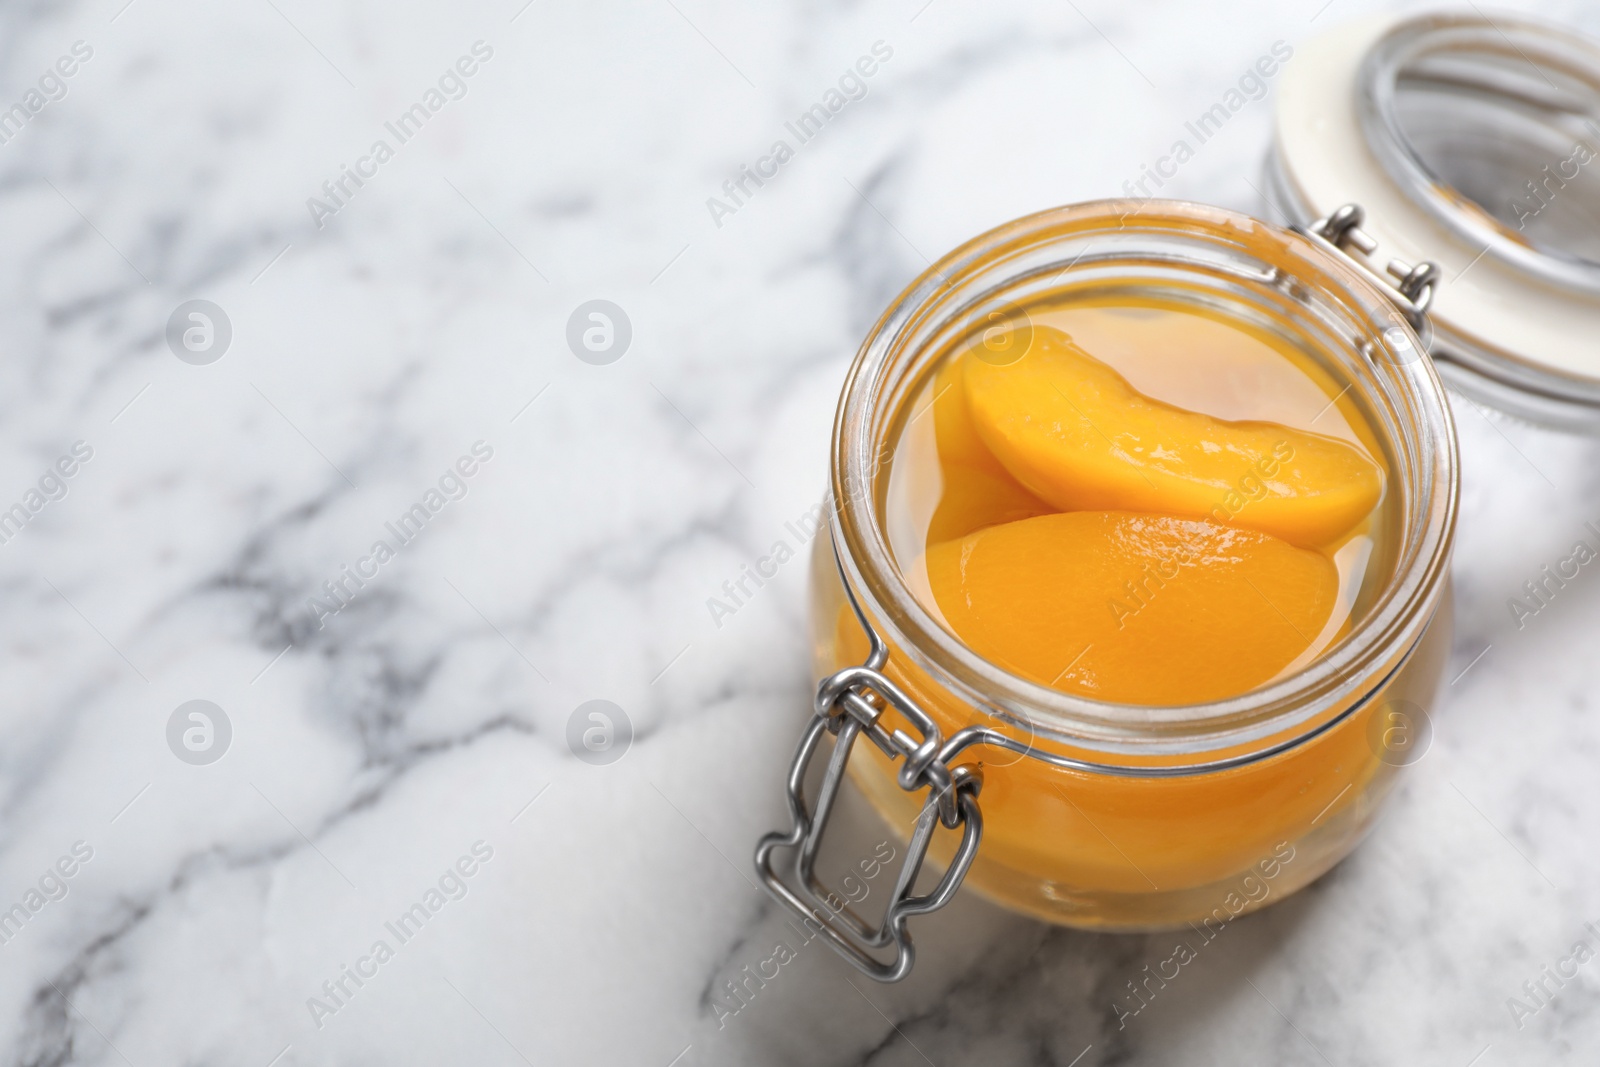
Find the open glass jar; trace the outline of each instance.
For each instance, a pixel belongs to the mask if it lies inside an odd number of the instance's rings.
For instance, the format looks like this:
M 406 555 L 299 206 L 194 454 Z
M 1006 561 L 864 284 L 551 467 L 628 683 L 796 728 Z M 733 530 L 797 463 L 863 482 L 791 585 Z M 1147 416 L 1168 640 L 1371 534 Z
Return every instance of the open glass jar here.
M 1359 843 L 1402 767 L 1421 753 L 1451 640 L 1449 569 L 1459 481 L 1453 423 L 1430 351 L 1449 356 L 1479 395 L 1562 426 L 1593 424 L 1600 376 L 1555 350 L 1565 333 L 1535 332 L 1550 343 L 1531 358 L 1503 342 L 1515 329 L 1477 313 L 1482 294 L 1509 271 L 1513 297 L 1541 293 L 1532 310 L 1595 323 L 1600 307 L 1569 275 L 1584 271 L 1583 249 L 1552 250 L 1566 265 L 1534 271 L 1511 254 L 1452 294 L 1476 259 L 1445 230 L 1425 231 L 1418 201 L 1453 195 L 1439 175 L 1381 163 L 1394 85 L 1418 80 L 1412 61 L 1457 46 L 1485 49 L 1483 29 L 1431 17 L 1410 25 L 1371 24 L 1308 52 L 1301 81 L 1285 82 L 1272 185 L 1301 225 L 1289 230 L 1223 209 L 1175 201 L 1098 201 L 1027 216 L 973 240 L 932 265 L 885 313 L 861 347 L 844 387 L 833 436 L 830 537 L 817 539 L 811 587 L 813 658 L 819 693 L 787 778 L 791 829 L 762 838 L 755 861 L 766 886 L 863 972 L 886 982 L 905 977 L 914 960 L 907 920 L 944 905 L 965 881 L 996 902 L 1056 923 L 1113 931 L 1215 926 L 1294 891 L 1322 874 Z M 1097 700 L 1028 679 L 975 652 L 927 602 L 894 524 L 905 480 L 897 447 L 927 410 L 934 377 L 949 353 L 997 330 L 1002 347 L 1038 307 L 1117 303 L 1183 308 L 1267 337 L 1337 385 L 1330 402 L 1365 426 L 1388 477 L 1375 538 L 1345 631 L 1266 683 L 1226 698 L 1148 705 Z M 881 922 L 859 916 L 815 875 L 816 860 L 839 789 L 849 777 L 910 844 Z M 1381 230 L 1307 159 L 1325 163 L 1402 220 Z M 936 886 L 917 896 L 917 874 L 929 854 L 946 867 Z M 1407 107 L 1412 133 L 1461 109 Z M 1443 293 L 1454 311 L 1434 347 L 1435 297 Z M 829 736 L 834 742 L 814 793 L 807 777 Z M 1368 266 L 1380 247 L 1418 261 Z M 1460 264 L 1446 276 L 1432 261 L 1431 249 Z M 1351 138 L 1330 140 L 1331 111 Z M 1423 179 L 1430 187 L 1411 196 L 1399 186 Z M 1450 85 L 1484 85 L 1456 71 Z
M 811 604 L 819 714 L 792 777 L 800 838 L 771 838 L 761 863 L 771 885 L 770 848 L 793 843 L 812 856 L 842 767 L 834 765 L 814 813 L 803 800 L 804 770 L 824 726 L 839 731 L 835 754 L 883 814 L 907 828 L 922 819 L 908 869 L 920 858 L 937 816 L 968 829 L 951 868 L 1007 906 L 1059 922 L 1109 929 L 1147 929 L 1230 917 L 1313 880 L 1357 844 L 1426 719 L 1448 650 L 1448 564 L 1456 502 L 1456 449 L 1441 385 L 1403 308 L 1411 302 L 1367 276 L 1325 242 L 1226 211 L 1178 202 L 1102 201 L 1017 220 L 954 251 L 912 285 L 870 334 L 847 381 L 835 430 L 831 537 L 818 539 Z M 1021 307 L 1121 291 L 1159 294 L 1285 337 L 1347 388 L 1340 396 L 1374 428 L 1391 474 L 1384 553 L 1371 561 L 1359 625 L 1311 664 L 1276 683 L 1228 700 L 1170 708 L 1104 704 L 1023 680 L 976 656 L 912 595 L 887 530 L 892 444 L 908 423 L 940 354 Z M 834 923 L 874 947 L 867 923 L 836 912 Z M 909 876 L 894 900 L 909 901 Z M 909 958 L 906 944 L 889 970 Z

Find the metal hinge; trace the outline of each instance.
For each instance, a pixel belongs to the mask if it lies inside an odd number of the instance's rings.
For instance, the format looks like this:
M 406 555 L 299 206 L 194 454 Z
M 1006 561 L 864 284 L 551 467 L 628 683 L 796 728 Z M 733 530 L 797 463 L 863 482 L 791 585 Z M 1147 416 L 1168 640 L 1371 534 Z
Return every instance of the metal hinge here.
M 1426 339 L 1427 317 L 1442 272 L 1436 263 L 1426 261 L 1413 265 L 1399 259 L 1390 259 L 1384 269 L 1390 278 L 1384 278 L 1371 269 L 1365 260 L 1349 253 L 1352 248 L 1364 257 L 1371 257 L 1378 251 L 1378 242 L 1360 226 L 1365 219 L 1364 208 L 1350 202 L 1304 228 L 1293 228 L 1317 245 L 1349 262 L 1371 282 L 1387 293 L 1413 328 Z

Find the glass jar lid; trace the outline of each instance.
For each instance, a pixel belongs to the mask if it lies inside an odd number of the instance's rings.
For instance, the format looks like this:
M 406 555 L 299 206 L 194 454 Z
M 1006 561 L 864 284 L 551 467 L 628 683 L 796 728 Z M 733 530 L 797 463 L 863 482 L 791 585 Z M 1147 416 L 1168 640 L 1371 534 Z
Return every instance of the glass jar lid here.
M 1600 217 L 1600 46 L 1554 25 L 1473 11 L 1396 19 L 1388 17 L 1355 22 L 1306 43 L 1286 67 L 1278 99 L 1269 181 L 1275 204 L 1301 226 L 1353 200 L 1368 208 L 1364 229 L 1383 246 L 1413 261 L 1432 260 L 1444 267 L 1429 314 L 1435 328 L 1431 352 L 1447 382 L 1468 396 L 1540 424 L 1600 433 Z

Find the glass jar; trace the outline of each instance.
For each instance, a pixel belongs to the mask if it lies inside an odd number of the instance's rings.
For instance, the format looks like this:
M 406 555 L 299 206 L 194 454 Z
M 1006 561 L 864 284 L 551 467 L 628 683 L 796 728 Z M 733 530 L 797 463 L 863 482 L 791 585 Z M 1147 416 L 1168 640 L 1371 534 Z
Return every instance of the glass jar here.
M 944 905 L 964 882 L 1003 905 L 1057 924 L 1133 932 L 1191 924 L 1201 933 L 1306 886 L 1359 843 L 1403 766 L 1423 753 L 1451 636 L 1449 569 L 1458 491 L 1456 441 L 1440 375 L 1472 400 L 1553 428 L 1600 432 L 1600 244 L 1568 223 L 1600 205 L 1600 47 L 1536 21 L 1473 12 L 1361 19 L 1301 45 L 1280 81 L 1267 198 L 1291 230 L 1218 208 L 1171 201 L 1098 201 L 1011 222 L 953 251 L 915 281 L 872 328 L 847 377 L 834 429 L 829 537 L 816 539 L 810 593 L 817 697 L 787 778 L 791 828 L 762 838 L 755 859 L 765 886 L 865 974 L 889 982 L 906 976 L 915 958 L 907 921 Z M 1373 433 L 1390 475 L 1379 537 L 1351 631 L 1308 663 L 1254 691 L 1209 703 L 1154 708 L 1097 702 L 1018 678 L 972 652 L 912 595 L 886 530 L 895 444 L 943 354 L 984 329 L 1013 329 L 1030 305 L 1065 296 L 1123 291 L 1195 308 L 1285 340 L 1348 389 L 1334 402 L 1352 405 Z M 902 870 L 880 920 L 868 921 L 825 885 L 815 870 L 830 813 L 847 778 L 908 838 Z M 945 866 L 936 884 L 919 895 L 917 878 L 928 855 Z M 814 766 L 828 736 L 833 745 L 820 776 Z
M 760 865 L 771 886 L 773 849 L 798 845 L 797 881 L 831 913 L 840 941 L 860 934 L 857 952 L 896 941 L 833 903 L 810 869 L 843 764 L 879 812 L 911 837 L 911 875 L 931 841 L 947 877 L 923 905 L 944 894 L 953 874 L 1004 905 L 1051 921 L 1112 931 L 1221 923 L 1309 883 L 1350 851 L 1365 833 L 1400 767 L 1420 746 L 1449 646 L 1449 562 L 1458 485 L 1455 440 L 1441 385 L 1414 324 L 1417 308 L 1323 241 L 1220 209 L 1179 202 L 1100 201 L 1038 214 L 1005 225 L 953 251 L 914 282 L 876 324 L 848 375 L 834 432 L 830 537 L 817 538 L 811 588 L 813 663 L 821 683 L 818 714 L 791 775 L 791 799 L 802 833 L 768 838 Z M 1041 299 L 1118 290 L 1158 294 L 1285 336 L 1348 388 L 1345 396 L 1371 427 L 1392 473 L 1386 526 L 1358 622 L 1343 640 L 1297 672 L 1255 691 L 1212 703 L 1163 708 L 1100 703 L 1023 680 L 978 657 L 928 613 L 904 581 L 885 528 L 890 447 L 940 354 L 962 338 Z M 814 813 L 804 800 L 804 773 L 820 737 L 818 723 L 840 736 Z M 961 836 L 933 833 L 934 822 L 967 827 Z M 915 900 L 908 876 L 894 902 Z

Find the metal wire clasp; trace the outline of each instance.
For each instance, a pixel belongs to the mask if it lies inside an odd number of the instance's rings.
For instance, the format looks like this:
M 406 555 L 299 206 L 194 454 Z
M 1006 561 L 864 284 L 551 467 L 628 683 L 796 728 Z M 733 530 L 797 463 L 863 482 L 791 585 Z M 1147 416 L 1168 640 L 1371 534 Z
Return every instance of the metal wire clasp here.
M 864 665 L 845 668 L 820 682 L 813 715 L 802 734 L 787 779 L 787 795 L 792 824 L 789 831 L 768 833 L 758 842 L 754 862 L 767 891 L 806 922 L 819 928 L 834 949 L 864 974 L 883 982 L 899 981 L 911 971 L 915 950 L 906 925 L 909 917 L 941 909 L 956 893 L 976 854 L 982 834 L 982 820 L 977 798 L 982 783 L 977 773 L 966 767 L 949 768 L 940 754 L 944 744 L 938 724 L 881 670 L 888 658 L 887 646 L 867 621 L 840 567 L 840 580 L 856 616 L 872 646 Z M 813 870 L 853 744 L 864 735 L 892 760 L 904 759 L 897 781 L 904 791 L 929 790 L 910 837 L 907 851 L 881 923 L 872 926 L 819 881 Z M 911 894 L 938 823 L 950 829 L 964 828 L 961 843 L 939 883 L 924 896 Z M 807 804 L 804 779 L 824 733 L 834 735 L 833 747 L 814 807 Z M 889 732 L 880 721 L 886 706 L 895 707 L 922 736 L 916 738 L 899 729 Z M 775 866 L 778 849 L 793 849 L 792 884 L 785 882 Z M 896 953 L 886 960 L 873 953 L 893 944 Z
M 1320 247 L 1346 260 L 1381 289 L 1386 291 L 1414 329 L 1421 333 L 1427 328 L 1427 315 L 1442 273 L 1437 264 L 1427 261 L 1414 265 L 1392 258 L 1384 268 L 1393 281 L 1380 277 L 1364 261 L 1350 254 L 1352 247 L 1364 257 L 1372 257 L 1378 250 L 1378 242 L 1360 226 L 1365 219 L 1364 208 L 1349 202 L 1305 228 L 1295 227 L 1296 231 L 1307 237 Z

